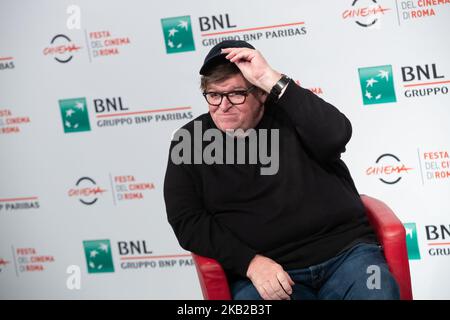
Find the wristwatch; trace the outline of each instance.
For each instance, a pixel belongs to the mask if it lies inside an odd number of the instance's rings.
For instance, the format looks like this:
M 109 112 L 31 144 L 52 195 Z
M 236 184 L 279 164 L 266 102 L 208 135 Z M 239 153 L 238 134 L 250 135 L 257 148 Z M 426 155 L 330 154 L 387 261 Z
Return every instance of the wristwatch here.
M 283 74 L 282 75 L 281 79 L 277 81 L 277 82 L 272 88 L 269 94 L 269 96 L 275 103 L 279 98 L 279 96 L 283 89 L 288 85 L 291 80 L 289 77 Z

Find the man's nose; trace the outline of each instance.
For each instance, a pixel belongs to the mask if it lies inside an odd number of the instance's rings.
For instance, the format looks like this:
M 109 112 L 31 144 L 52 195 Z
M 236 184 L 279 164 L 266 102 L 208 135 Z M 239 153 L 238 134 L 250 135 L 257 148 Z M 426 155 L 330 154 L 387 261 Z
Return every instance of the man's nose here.
M 230 102 L 226 96 L 223 96 L 222 100 L 219 106 L 220 109 L 225 112 L 226 111 L 232 107 L 233 106 Z

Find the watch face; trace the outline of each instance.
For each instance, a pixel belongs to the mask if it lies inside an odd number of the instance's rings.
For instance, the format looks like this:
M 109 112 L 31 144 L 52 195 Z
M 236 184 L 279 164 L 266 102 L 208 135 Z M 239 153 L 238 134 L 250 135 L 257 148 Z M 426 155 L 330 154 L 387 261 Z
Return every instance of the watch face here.
M 281 92 L 282 91 L 282 87 L 279 82 L 277 82 L 272 89 L 270 93 L 276 96 L 278 96 Z
M 275 101 L 279 99 L 278 98 L 284 87 L 288 84 L 291 79 L 285 75 L 282 75 L 281 79 L 277 81 L 277 82 L 272 88 L 270 92 L 270 95 Z
M 281 83 L 282 88 L 283 87 L 289 83 L 290 79 L 290 78 L 285 75 L 283 75 L 281 79 L 280 78 L 279 83 Z
M 283 75 L 281 79 L 277 82 L 276 86 L 280 91 L 288 84 L 290 79 L 287 76 Z

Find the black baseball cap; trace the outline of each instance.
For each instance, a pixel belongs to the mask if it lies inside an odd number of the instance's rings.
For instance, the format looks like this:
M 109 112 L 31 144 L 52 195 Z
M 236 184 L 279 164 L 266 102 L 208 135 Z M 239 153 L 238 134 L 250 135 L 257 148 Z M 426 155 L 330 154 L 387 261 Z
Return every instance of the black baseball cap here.
M 200 75 L 206 75 L 209 69 L 219 64 L 229 62 L 225 57 L 227 55 L 220 51 L 225 48 L 247 48 L 256 49 L 252 45 L 245 41 L 241 40 L 224 40 L 213 47 L 209 52 L 205 58 L 203 65 L 199 71 Z

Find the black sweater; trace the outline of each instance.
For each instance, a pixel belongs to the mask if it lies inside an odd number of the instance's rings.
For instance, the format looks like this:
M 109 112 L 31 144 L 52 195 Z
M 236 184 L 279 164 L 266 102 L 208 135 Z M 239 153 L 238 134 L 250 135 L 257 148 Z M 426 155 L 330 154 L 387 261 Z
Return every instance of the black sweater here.
M 164 186 L 164 194 L 168 219 L 181 246 L 186 250 L 218 260 L 230 276 L 245 276 L 250 260 L 258 253 L 273 259 L 287 270 L 306 267 L 326 261 L 345 249 L 359 242 L 377 242 L 374 233 L 367 220 L 362 202 L 348 170 L 340 156 L 351 136 L 352 131 L 350 121 L 334 107 L 309 91 L 291 82 L 277 104 L 266 103 L 263 117 L 255 129 L 279 129 L 279 172 L 273 175 L 260 175 L 261 164 L 174 164 L 169 157 Z M 193 134 L 194 121 L 201 121 L 203 130 L 216 127 L 208 112 L 182 127 Z M 178 143 L 173 141 L 170 150 Z

